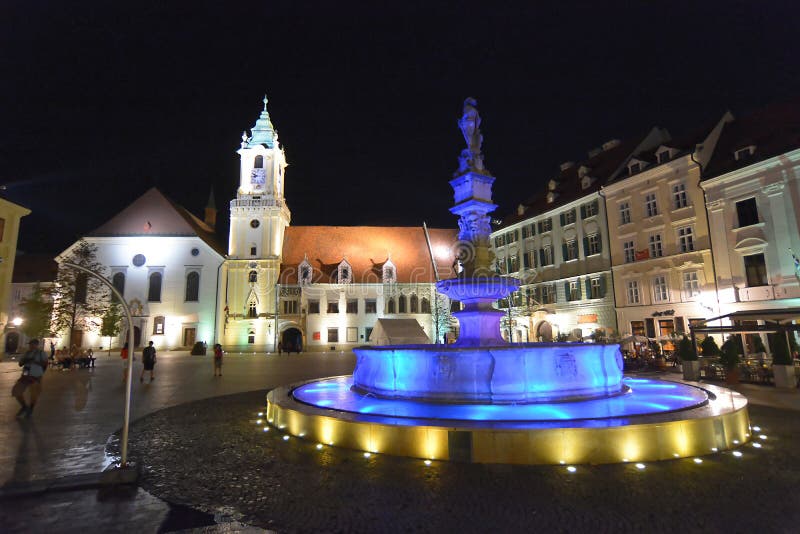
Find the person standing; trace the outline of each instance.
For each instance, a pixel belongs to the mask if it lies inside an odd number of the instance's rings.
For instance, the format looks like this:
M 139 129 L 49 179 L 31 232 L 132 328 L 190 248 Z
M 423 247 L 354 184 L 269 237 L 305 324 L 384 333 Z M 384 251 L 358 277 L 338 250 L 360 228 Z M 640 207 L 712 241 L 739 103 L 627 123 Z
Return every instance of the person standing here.
M 47 357 L 43 351 L 39 349 L 39 343 L 38 339 L 31 339 L 28 344 L 28 349 L 19 361 L 19 366 L 23 366 L 23 371 L 22 375 L 15 384 L 12 390 L 12 394 L 17 400 L 21 406 L 16 417 L 29 417 L 31 416 L 41 391 L 41 381 L 47 366 Z M 26 404 L 24 394 L 29 387 L 31 391 L 30 398 L 30 403 Z
M 121 350 L 120 356 L 123 361 L 123 373 L 122 377 L 123 383 L 127 380 L 128 372 L 129 358 L 128 343 L 126 342 Z
M 222 376 L 221 370 L 222 368 L 223 352 L 221 344 L 214 344 L 214 376 Z
M 154 381 L 154 368 L 156 361 L 156 350 L 153 345 L 153 341 L 149 341 L 148 347 L 145 348 L 142 353 L 143 364 L 143 368 L 140 377 L 140 382 L 144 382 L 144 375 L 146 371 L 150 371 L 150 382 Z

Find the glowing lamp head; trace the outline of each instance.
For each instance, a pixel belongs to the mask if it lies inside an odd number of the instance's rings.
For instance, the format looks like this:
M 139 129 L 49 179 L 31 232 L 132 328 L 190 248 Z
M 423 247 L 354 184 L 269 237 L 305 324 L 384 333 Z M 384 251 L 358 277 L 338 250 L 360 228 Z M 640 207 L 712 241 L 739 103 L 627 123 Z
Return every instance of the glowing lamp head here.
M 11 321 L 14 326 L 19 326 L 23 323 L 23 319 L 20 317 L 16 317 Z

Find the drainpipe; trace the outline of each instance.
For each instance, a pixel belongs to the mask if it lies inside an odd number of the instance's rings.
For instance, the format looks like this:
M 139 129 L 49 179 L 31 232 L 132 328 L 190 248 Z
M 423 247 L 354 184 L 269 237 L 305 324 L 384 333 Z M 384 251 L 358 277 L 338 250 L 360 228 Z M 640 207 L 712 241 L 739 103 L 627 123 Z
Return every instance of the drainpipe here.
M 717 316 L 721 316 L 720 302 L 718 288 L 717 275 L 713 249 L 713 241 L 711 238 L 711 234 L 710 221 L 707 204 L 707 199 L 706 192 L 700 185 L 702 181 L 704 170 L 702 164 L 694 158 L 694 151 L 689 153 L 690 158 L 698 167 L 700 171 L 700 178 L 697 185 L 703 193 L 703 201 L 706 218 L 706 225 L 709 232 L 709 249 L 711 253 L 711 257 L 712 271 L 714 279 L 714 284 L 715 296 L 717 304 Z M 718 324 L 722 325 L 721 320 Z
M 621 335 L 619 327 L 619 324 L 616 313 L 617 304 L 613 271 L 613 263 L 611 253 L 610 225 L 609 216 L 609 212 L 602 185 L 597 193 L 604 201 L 604 210 L 606 222 L 606 234 L 608 242 L 608 247 L 610 271 L 610 287 L 612 295 L 615 313 L 614 314 L 614 318 L 615 328 L 618 334 Z

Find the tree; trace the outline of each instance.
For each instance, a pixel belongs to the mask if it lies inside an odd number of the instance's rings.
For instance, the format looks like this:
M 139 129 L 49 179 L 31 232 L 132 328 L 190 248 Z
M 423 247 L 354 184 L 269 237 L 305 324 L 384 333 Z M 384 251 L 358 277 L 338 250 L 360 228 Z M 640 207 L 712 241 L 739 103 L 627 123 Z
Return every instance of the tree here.
M 740 361 L 740 355 L 743 354 L 743 346 L 741 336 L 737 334 L 735 334 L 728 337 L 728 339 L 723 343 L 720 358 L 720 362 L 726 370 L 736 369 Z
M 111 303 L 102 317 L 101 331 L 101 335 L 109 338 L 108 347 L 108 354 L 110 357 L 111 347 L 111 338 L 115 337 L 120 333 L 123 316 L 120 304 L 113 298 Z
M 702 353 L 704 357 L 714 357 L 720 355 L 720 350 L 715 341 L 713 337 L 707 336 L 702 342 L 700 346 Z
M 52 302 L 48 297 L 47 291 L 43 290 L 37 282 L 30 297 L 23 299 L 21 303 L 21 308 L 24 321 L 21 326 L 22 332 L 29 338 L 41 338 L 50 336 L 50 328 L 53 306 Z
M 434 291 L 434 303 L 433 318 L 435 323 L 434 328 L 435 343 L 439 343 L 443 338 L 443 336 L 451 329 L 451 323 L 450 300 L 444 295 Z
M 698 360 L 698 356 L 695 351 L 692 343 L 687 336 L 684 335 L 678 344 L 677 350 L 678 356 L 681 361 L 694 361 Z
M 54 331 L 62 332 L 67 340 L 67 346 L 71 346 L 73 332 L 79 329 L 95 330 L 99 325 L 98 319 L 107 310 L 110 291 L 101 281 L 75 269 L 60 265 L 53 293 L 53 312 L 52 327 Z M 97 246 L 82 239 L 77 242 L 66 256 L 60 258 L 61 262 L 68 261 L 86 268 L 103 276 L 105 268 L 97 260 Z

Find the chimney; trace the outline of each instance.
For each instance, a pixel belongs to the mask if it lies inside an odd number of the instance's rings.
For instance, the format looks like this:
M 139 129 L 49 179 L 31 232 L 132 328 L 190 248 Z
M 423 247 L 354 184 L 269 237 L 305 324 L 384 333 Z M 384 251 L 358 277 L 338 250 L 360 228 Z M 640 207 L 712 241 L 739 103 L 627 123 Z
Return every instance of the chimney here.
M 560 166 L 560 170 L 563 171 L 564 171 L 574 166 L 574 162 L 570 161 L 569 161 L 562 163 Z
M 602 150 L 605 151 L 609 150 L 616 147 L 620 145 L 621 141 L 618 139 L 613 139 L 608 141 L 602 145 Z
M 204 222 L 213 229 L 215 229 L 216 223 L 217 211 L 214 198 L 213 187 L 210 192 L 209 199 L 204 211 Z

